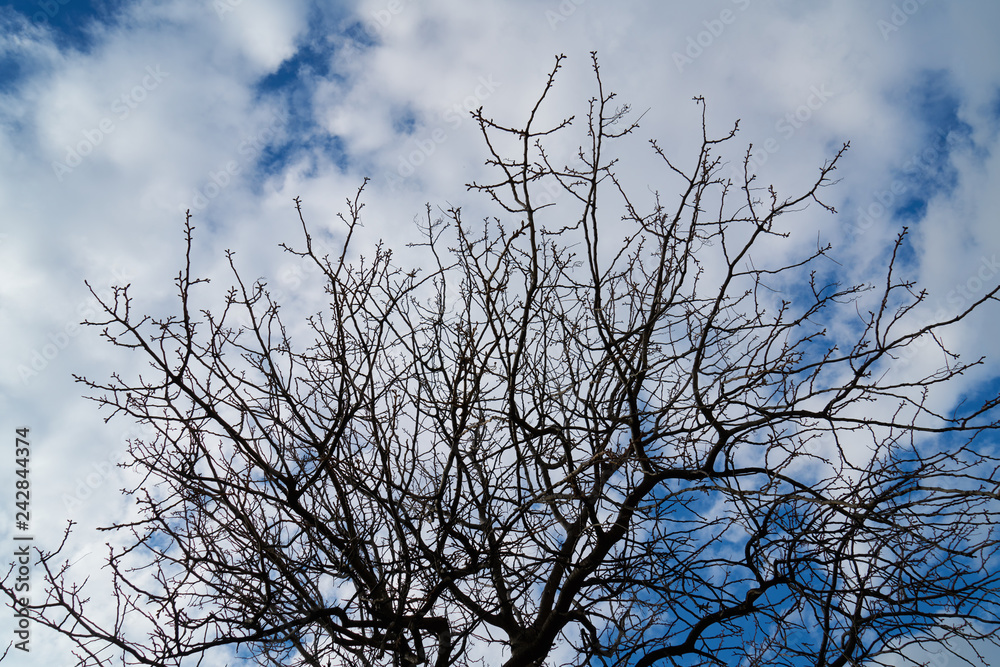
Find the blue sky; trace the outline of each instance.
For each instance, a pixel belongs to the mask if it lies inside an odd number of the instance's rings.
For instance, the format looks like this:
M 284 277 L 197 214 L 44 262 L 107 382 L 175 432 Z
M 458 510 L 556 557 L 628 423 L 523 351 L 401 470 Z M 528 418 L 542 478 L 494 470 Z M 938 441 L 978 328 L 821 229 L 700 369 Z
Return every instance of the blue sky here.
M 479 106 L 508 125 L 523 121 L 558 53 L 568 55 L 546 117 L 581 114 L 594 90 L 588 52 L 598 51 L 605 85 L 644 115 L 638 139 L 621 144 L 622 175 L 655 189 L 657 175 L 646 139 L 653 138 L 673 156 L 688 157 L 701 133 L 694 94 L 706 97 L 710 127 L 720 134 L 741 118 L 730 158 L 734 165 L 752 142 L 754 172 L 781 192 L 792 193 L 847 139 L 853 145 L 838 171 L 843 181 L 827 193 L 837 217 L 812 208 L 801 219 L 812 230 L 805 243 L 828 240 L 853 280 L 884 270 L 885 253 L 903 223 L 913 230 L 907 268 L 932 292 L 924 316 L 964 307 L 1000 278 L 1000 145 L 1000 40 L 1000 4 L 987 0 L 848 0 L 817 2 L 742 0 L 610 2 L 598 0 L 373 0 L 317 3 L 304 0 L 27 0 L 0 5 L 0 338 L 0 412 L 4 435 L 27 424 L 33 433 L 33 523 L 39 546 L 53 546 L 69 518 L 80 523 L 73 550 L 83 566 L 99 564 L 105 538 L 88 529 L 125 515 L 116 463 L 133 428 L 118 419 L 105 424 L 71 378 L 74 373 L 99 378 L 137 364 L 76 325 L 93 309 L 84 279 L 101 292 L 127 281 L 153 313 L 169 308 L 181 256 L 183 211 L 191 209 L 197 229 L 196 264 L 207 275 L 220 274 L 229 247 L 248 276 L 266 278 L 294 304 L 307 306 L 316 281 L 276 245 L 299 240 L 293 198 L 298 196 L 320 237 L 365 177 L 370 177 L 361 245 L 385 238 L 401 244 L 418 238 L 413 221 L 426 204 L 463 206 L 469 219 L 496 212 L 463 186 L 483 173 L 484 150 L 468 111 Z M 997 309 L 952 332 L 954 345 L 972 355 L 994 352 Z M 64 645 L 36 630 L 32 654 L 14 665 L 68 664 Z M 996 361 L 953 394 L 977 392 L 975 382 L 999 374 Z M 905 362 L 915 368 L 935 368 L 938 361 L 921 353 Z M 6 513 L 0 520 L 0 540 L 7 544 L 14 529 Z M 0 640 L 9 639 L 10 614 L 0 614 Z M 567 152 L 580 140 L 569 132 Z M 1 480 L 13 480 L 5 463 Z

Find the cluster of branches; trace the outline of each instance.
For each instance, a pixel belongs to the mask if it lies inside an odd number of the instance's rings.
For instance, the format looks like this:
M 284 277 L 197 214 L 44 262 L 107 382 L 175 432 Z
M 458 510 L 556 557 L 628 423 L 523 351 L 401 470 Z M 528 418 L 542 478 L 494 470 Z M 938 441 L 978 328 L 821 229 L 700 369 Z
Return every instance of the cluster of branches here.
M 218 648 L 265 665 L 694 665 L 869 665 L 956 638 L 998 641 L 997 459 L 992 456 L 998 398 L 948 412 L 934 408 L 933 391 L 974 366 L 945 353 L 942 368 L 924 378 L 884 372 L 905 349 L 937 334 L 996 297 L 997 287 L 950 320 L 906 327 L 926 298 L 895 270 L 900 234 L 880 287 L 824 281 L 827 246 L 786 261 L 759 249 L 784 237 L 777 219 L 820 201 L 846 146 L 824 165 L 809 190 L 789 199 L 759 188 L 746 168 L 740 184 L 723 179 L 719 147 L 736 133 L 710 137 L 702 112 L 702 140 L 691 169 L 681 168 L 653 143 L 664 169 L 683 184 L 675 201 L 645 207 L 631 197 L 607 155 L 613 142 L 637 129 L 600 81 L 584 122 L 588 139 L 574 167 L 551 164 L 544 142 L 573 121 L 537 128 L 540 107 L 552 89 L 561 57 L 523 127 L 506 127 L 476 112 L 497 181 L 472 185 L 505 211 L 500 218 L 470 225 L 455 208 L 420 224 L 431 268 L 416 272 L 395 265 L 386 247 L 352 261 L 351 238 L 361 222 L 362 191 L 347 201 L 345 242 L 338 257 L 317 252 L 297 200 L 305 247 L 289 250 L 322 270 L 329 307 L 308 320 L 313 344 L 297 348 L 265 283 L 243 281 L 233 264 L 234 286 L 220 311 L 193 312 L 192 227 L 187 223 L 188 260 L 178 277 L 180 314 L 163 319 L 138 316 L 126 287 L 107 303 L 102 336 L 147 358 L 153 371 L 135 379 L 83 380 L 103 406 L 155 427 L 157 436 L 131 442 L 129 465 L 140 473 L 137 519 L 109 527 L 127 537 L 128 547 L 109 553 L 113 603 L 90 604 L 57 552 L 39 553 L 48 596 L 28 608 L 34 620 L 75 640 L 81 664 L 182 665 Z M 847 312 L 849 342 L 828 334 L 822 323 Z M 540 198 L 555 182 L 561 194 L 555 204 Z M 607 197 L 618 203 L 613 219 L 602 204 Z M 517 150 L 506 156 L 496 147 L 508 140 Z

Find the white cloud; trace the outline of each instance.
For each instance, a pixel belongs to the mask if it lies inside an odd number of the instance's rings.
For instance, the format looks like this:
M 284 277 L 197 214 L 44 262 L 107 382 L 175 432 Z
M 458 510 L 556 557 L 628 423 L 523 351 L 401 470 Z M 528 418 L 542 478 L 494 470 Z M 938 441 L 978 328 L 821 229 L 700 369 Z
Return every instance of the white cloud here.
M 829 197 L 843 212 L 836 218 L 812 208 L 800 222 L 835 242 L 848 243 L 843 231 L 899 177 L 908 159 L 927 149 L 927 121 L 903 94 L 921 85 L 927 71 L 938 72 L 956 99 L 958 117 L 970 126 L 972 149 L 954 152 L 955 186 L 928 193 L 926 217 L 917 224 L 915 270 L 927 286 L 946 295 L 982 258 L 1000 254 L 1000 236 L 995 225 L 1000 47 L 992 34 L 1000 11 L 993 3 L 897 2 L 798 3 L 728 0 L 700 3 L 609 3 L 575 0 L 489 2 L 370 0 L 334 10 L 318 3 L 239 0 L 151 0 L 127 6 L 109 22 L 93 27 L 89 49 L 60 46 L 53 29 L 1 8 L 0 56 L 20 64 L 0 85 L 0 327 L 7 351 L 0 363 L 3 413 L 44 433 L 35 484 L 49 546 L 63 517 L 63 494 L 78 476 L 114 448 L 124 424 L 103 425 L 80 400 L 70 372 L 105 376 L 112 361 L 125 373 L 136 360 L 112 353 L 90 329 L 62 338 L 87 302 L 84 277 L 105 288 L 116 272 L 128 275 L 140 308 L 168 308 L 182 251 L 182 209 L 194 209 L 198 267 L 214 273 L 224 268 L 223 248 L 232 247 L 249 277 L 270 276 L 290 294 L 293 261 L 275 245 L 300 239 L 292 198 L 300 195 L 311 225 L 336 230 L 335 215 L 369 175 L 363 244 L 382 236 L 394 242 L 417 239 L 412 222 L 429 200 L 434 206 L 463 205 L 470 221 L 490 211 L 485 201 L 463 187 L 485 173 L 483 143 L 466 110 L 477 102 L 504 125 L 523 122 L 559 52 L 569 55 L 542 116 L 542 125 L 577 113 L 570 140 L 553 147 L 571 160 L 573 143 L 583 141 L 584 105 L 596 91 L 587 51 L 598 50 L 604 84 L 645 117 L 639 135 L 620 144 L 622 173 L 642 201 L 651 201 L 647 186 L 670 194 L 669 180 L 644 141 L 654 137 L 671 155 L 690 162 L 701 128 L 692 95 L 706 96 L 710 130 L 722 134 L 740 117 L 741 129 L 729 152 L 734 162 L 753 141 L 761 179 L 788 193 L 801 186 L 844 139 L 853 143 Z M 886 214 L 839 252 L 858 280 L 884 268 L 884 250 L 898 227 Z M 973 328 L 956 331 L 955 340 L 975 350 L 990 346 L 996 312 Z M 102 486 L 87 507 L 122 509 L 110 487 Z M 208 288 L 218 295 L 229 282 L 225 276 Z M 295 61 L 311 46 L 315 61 Z M 355 19 L 362 27 L 343 35 Z

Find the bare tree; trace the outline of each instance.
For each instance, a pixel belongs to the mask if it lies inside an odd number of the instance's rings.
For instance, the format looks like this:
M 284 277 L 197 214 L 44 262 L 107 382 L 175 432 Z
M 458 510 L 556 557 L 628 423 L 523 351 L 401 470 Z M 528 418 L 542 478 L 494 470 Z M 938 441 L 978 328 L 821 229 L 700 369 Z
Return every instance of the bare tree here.
M 997 460 L 994 454 L 998 398 L 942 408 L 934 392 L 975 366 L 947 352 L 941 333 L 996 297 L 999 287 L 944 321 L 920 322 L 927 295 L 898 275 L 897 256 L 907 241 L 900 232 L 881 285 L 843 285 L 834 280 L 829 245 L 783 260 L 773 244 L 791 234 L 793 214 L 820 200 L 847 145 L 823 166 L 809 190 L 787 199 L 757 185 L 746 164 L 739 183 L 723 178 L 720 148 L 737 130 L 713 138 L 705 126 L 693 165 L 686 170 L 653 143 L 667 175 L 682 184 L 678 196 L 642 204 L 618 177 L 611 154 L 614 141 L 637 130 L 626 106 L 615 107 L 594 59 L 597 89 L 584 121 L 587 139 L 575 167 L 552 164 L 545 143 L 574 120 L 540 128 L 536 119 L 560 68 L 561 56 L 523 127 L 506 127 L 476 111 L 496 181 L 470 185 L 500 208 L 497 218 L 470 225 L 455 208 L 420 224 L 430 270 L 406 270 L 380 245 L 353 259 L 352 238 L 361 221 L 363 187 L 347 204 L 340 255 L 318 251 L 296 200 L 305 240 L 295 254 L 322 270 L 329 307 L 308 320 L 313 344 L 297 346 L 264 282 L 244 282 L 231 256 L 234 285 L 220 310 L 195 312 L 191 220 L 187 219 L 187 262 L 177 278 L 179 314 L 162 320 L 139 316 L 127 287 L 118 290 L 97 325 L 111 344 L 133 349 L 153 365 L 142 377 L 85 382 L 103 407 L 156 428 L 156 437 L 133 440 L 127 465 L 141 473 L 137 520 L 109 527 L 131 537 L 107 558 L 115 588 L 89 603 L 56 553 L 39 553 L 48 598 L 29 607 L 33 619 L 75 640 L 82 665 L 187 665 L 218 649 L 266 665 L 766 665 L 834 667 L 913 659 L 915 644 L 949 651 L 951 639 L 998 641 Z M 895 361 L 924 340 L 943 362 L 932 375 L 915 377 Z

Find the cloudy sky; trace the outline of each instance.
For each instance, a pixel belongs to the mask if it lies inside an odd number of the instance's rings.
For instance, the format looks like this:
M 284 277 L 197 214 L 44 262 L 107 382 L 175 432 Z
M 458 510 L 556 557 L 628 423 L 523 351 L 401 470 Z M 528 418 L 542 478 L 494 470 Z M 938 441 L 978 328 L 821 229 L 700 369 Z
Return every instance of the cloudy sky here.
M 301 196 L 306 217 L 315 228 L 336 230 L 334 217 L 368 176 L 363 245 L 384 238 L 398 244 L 417 239 L 414 221 L 426 203 L 496 213 L 464 185 L 482 174 L 485 153 L 469 111 L 480 106 L 505 125 L 523 122 L 558 54 L 568 56 L 546 111 L 550 118 L 582 113 L 595 90 L 589 52 L 598 52 L 604 84 L 644 117 L 638 139 L 621 146 L 622 167 L 640 187 L 655 189 L 661 173 L 649 168 L 649 138 L 680 159 L 691 159 L 701 130 L 694 95 L 706 97 L 710 129 L 721 135 L 739 118 L 739 134 L 730 146 L 732 165 L 753 144 L 752 166 L 760 179 L 789 194 L 806 183 L 845 140 L 852 143 L 828 198 L 840 214 L 809 210 L 851 277 L 862 277 L 884 267 L 887 246 L 905 223 L 914 231 L 909 267 L 931 294 L 929 310 L 959 309 L 1000 279 L 1000 39 L 1000 4 L 990 0 L 824 0 L 601 1 L 597 0 L 379 0 L 315 2 L 304 0 L 26 0 L 0 5 L 0 417 L 8 445 L 2 487 L 12 490 L 14 429 L 31 427 L 32 532 L 37 546 L 54 547 L 68 519 L 80 523 L 72 549 L 82 568 L 100 565 L 105 538 L 91 529 L 123 515 L 116 464 L 133 427 L 123 421 L 104 422 L 71 374 L 102 378 L 137 361 L 99 341 L 95 331 L 77 325 L 94 310 L 84 279 L 100 293 L 125 282 L 151 313 L 168 308 L 183 248 L 183 213 L 190 208 L 196 229 L 196 269 L 207 276 L 219 273 L 228 247 L 247 276 L 266 278 L 291 300 L 314 283 L 276 244 L 300 240 L 293 199 Z M 14 665 L 69 665 L 65 645 L 35 628 L 31 655 L 13 655 Z M 978 354 L 995 350 L 996 311 L 954 333 L 957 346 Z M 11 546 L 15 528 L 7 511 L 0 514 L 0 542 Z M 12 638 L 10 612 L 0 615 L 1 644 Z M 979 379 L 998 374 L 994 364 Z

